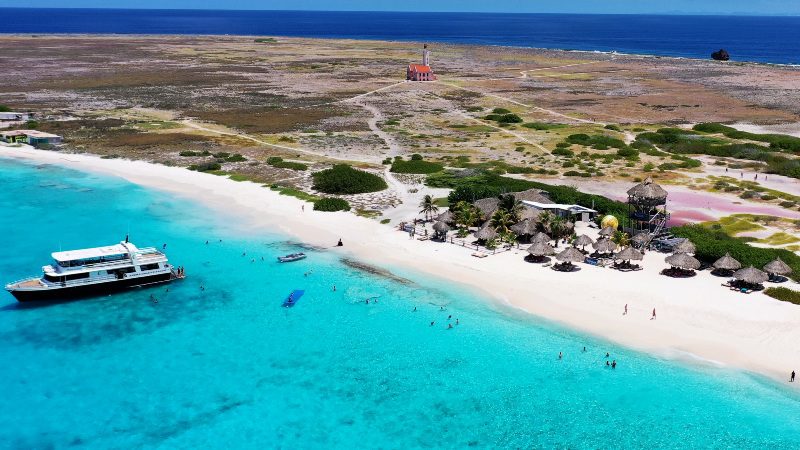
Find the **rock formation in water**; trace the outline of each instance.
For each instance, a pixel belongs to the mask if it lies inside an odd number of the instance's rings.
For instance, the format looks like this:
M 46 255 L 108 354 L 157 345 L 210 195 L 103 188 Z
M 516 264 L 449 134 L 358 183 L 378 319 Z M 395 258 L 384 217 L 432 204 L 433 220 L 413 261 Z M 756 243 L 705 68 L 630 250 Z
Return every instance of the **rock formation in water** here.
M 713 52 L 711 56 L 713 60 L 722 61 L 727 61 L 731 58 L 730 57 L 729 53 L 724 49 L 720 49 L 719 51 Z

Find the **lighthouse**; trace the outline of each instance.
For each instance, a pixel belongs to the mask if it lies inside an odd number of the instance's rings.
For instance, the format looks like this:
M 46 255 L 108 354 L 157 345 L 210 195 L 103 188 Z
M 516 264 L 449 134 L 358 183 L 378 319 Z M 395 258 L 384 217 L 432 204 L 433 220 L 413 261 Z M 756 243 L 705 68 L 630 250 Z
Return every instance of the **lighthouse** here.
M 432 81 L 436 80 L 436 76 L 433 72 L 430 66 L 430 53 L 426 43 L 423 47 L 422 56 L 422 64 L 409 64 L 407 71 L 407 75 L 406 79 L 410 81 Z

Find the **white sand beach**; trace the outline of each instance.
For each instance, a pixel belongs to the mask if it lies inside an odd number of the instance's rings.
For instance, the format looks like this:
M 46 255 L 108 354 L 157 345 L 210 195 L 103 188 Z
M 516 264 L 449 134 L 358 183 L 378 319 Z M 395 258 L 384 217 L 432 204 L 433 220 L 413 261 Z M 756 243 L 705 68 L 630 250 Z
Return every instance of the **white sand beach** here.
M 365 262 L 377 265 L 402 265 L 481 290 L 492 298 L 533 314 L 629 347 L 665 357 L 698 361 L 756 372 L 785 382 L 789 373 L 800 368 L 800 306 L 774 300 L 760 293 L 744 294 L 733 292 L 719 285 L 726 280 L 702 272 L 690 279 L 672 279 L 658 274 L 665 266 L 663 254 L 650 252 L 641 263 L 645 270 L 627 273 L 581 264 L 579 272 L 563 273 L 523 261 L 524 248 L 480 259 L 469 256 L 471 251 L 452 244 L 414 240 L 394 227 L 347 213 L 314 212 L 309 204 L 301 212 L 302 201 L 266 189 L 255 183 L 233 181 L 223 177 L 137 161 L 34 150 L 28 147 L 0 146 L 0 156 L 117 176 L 138 184 L 176 194 L 240 216 L 257 226 L 290 234 L 310 244 L 328 247 L 341 238 L 344 243 L 343 251 Z M 655 307 L 658 319 L 649 319 Z M 621 313 L 627 303 L 629 312 L 626 316 Z

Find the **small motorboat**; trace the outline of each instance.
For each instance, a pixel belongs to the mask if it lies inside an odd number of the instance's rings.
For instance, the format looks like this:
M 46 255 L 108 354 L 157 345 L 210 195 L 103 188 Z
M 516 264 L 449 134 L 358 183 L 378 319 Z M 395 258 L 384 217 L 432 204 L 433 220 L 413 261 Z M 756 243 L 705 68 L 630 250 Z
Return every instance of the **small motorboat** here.
M 293 290 L 289 295 L 284 301 L 282 305 L 284 307 L 293 307 L 297 302 L 304 294 L 304 290 Z
M 304 253 L 292 253 L 294 254 L 290 254 L 283 256 L 278 257 L 278 261 L 282 263 L 287 262 L 292 262 L 304 259 L 307 257 Z

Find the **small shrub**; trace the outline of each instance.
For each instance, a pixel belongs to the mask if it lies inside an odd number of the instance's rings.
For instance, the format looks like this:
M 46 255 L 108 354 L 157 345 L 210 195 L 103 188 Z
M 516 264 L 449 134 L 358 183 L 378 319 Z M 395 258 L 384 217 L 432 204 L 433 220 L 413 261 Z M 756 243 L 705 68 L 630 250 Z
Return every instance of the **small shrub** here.
M 237 153 L 226 158 L 226 161 L 231 162 L 242 162 L 248 160 L 242 155 Z
M 610 124 L 603 127 L 606 129 L 620 132 L 622 130 L 616 125 Z
M 412 154 L 410 159 L 413 161 L 421 161 L 423 160 L 423 156 L 421 154 L 415 153 L 416 154 Z
M 343 199 L 326 197 L 315 201 L 313 209 L 319 211 L 333 212 L 338 211 L 349 211 L 350 207 L 349 203 Z
M 768 195 L 765 195 L 761 196 L 761 200 L 768 201 L 774 200 L 777 198 L 776 196 L 767 194 Z
M 29 120 L 24 124 L 24 128 L 29 129 L 37 129 L 39 126 L 39 122 L 35 120 Z
M 195 164 L 189 166 L 189 170 L 197 171 L 202 172 L 216 171 L 221 169 L 221 164 L 214 162 L 207 163 Z
M 511 111 L 507 109 L 503 108 L 494 108 L 492 111 L 492 113 L 501 115 L 503 114 L 507 114 L 511 113 Z
M 273 167 L 287 169 L 300 171 L 304 171 L 308 169 L 308 165 L 301 163 L 284 161 L 282 157 L 269 157 L 266 162 Z
M 771 297 L 779 300 L 788 302 L 800 305 L 800 292 L 788 288 L 782 287 L 769 287 L 763 292 L 767 295 Z
M 574 156 L 574 152 L 566 148 L 560 147 L 558 147 L 551 152 L 553 155 L 560 156 L 570 157 Z

